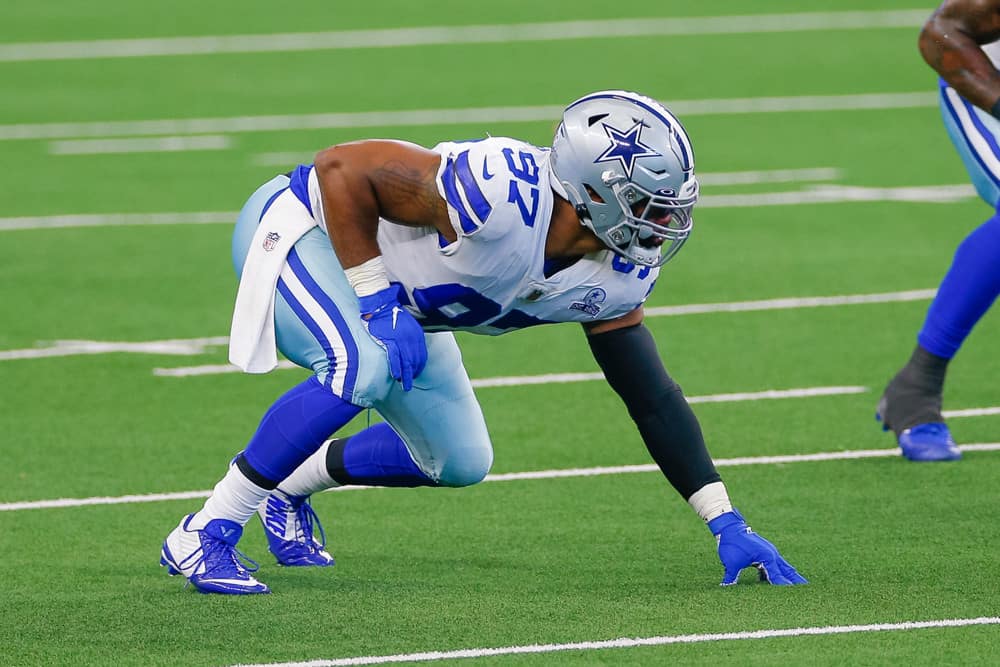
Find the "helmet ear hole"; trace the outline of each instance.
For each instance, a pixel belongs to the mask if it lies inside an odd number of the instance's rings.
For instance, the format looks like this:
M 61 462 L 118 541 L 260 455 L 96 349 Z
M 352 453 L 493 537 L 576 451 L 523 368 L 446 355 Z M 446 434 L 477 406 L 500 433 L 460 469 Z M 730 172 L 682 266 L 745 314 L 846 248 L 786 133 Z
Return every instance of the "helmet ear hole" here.
M 605 203 L 603 198 L 599 195 L 593 187 L 588 184 L 584 183 L 584 187 L 586 191 L 592 202 L 599 203 Z

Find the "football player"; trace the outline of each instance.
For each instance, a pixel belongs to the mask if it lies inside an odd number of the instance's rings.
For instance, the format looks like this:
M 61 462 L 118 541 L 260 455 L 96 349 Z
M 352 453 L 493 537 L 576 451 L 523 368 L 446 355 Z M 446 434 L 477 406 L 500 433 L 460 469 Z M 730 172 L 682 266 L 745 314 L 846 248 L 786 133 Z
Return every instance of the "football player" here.
M 239 280 L 229 359 L 248 372 L 266 372 L 276 365 L 276 349 L 314 374 L 276 400 L 201 510 L 184 517 L 163 543 L 161 563 L 203 592 L 245 594 L 269 592 L 235 548 L 246 522 L 258 512 L 277 562 L 290 566 L 326 566 L 334 563 L 308 498 L 318 491 L 340 485 L 463 487 L 483 480 L 493 462 L 491 440 L 452 332 L 457 330 L 492 335 L 546 323 L 579 322 L 605 377 L 624 402 L 652 456 L 670 482 L 716 536 L 726 584 L 735 583 L 742 568 L 753 566 L 772 584 L 806 583 L 770 542 L 753 532 L 735 509 L 707 451 L 698 422 L 678 386 L 665 371 L 641 309 L 665 263 L 689 237 L 698 190 L 691 144 L 682 124 L 657 101 L 628 91 L 605 91 L 588 95 L 567 106 L 550 149 L 503 137 L 439 144 L 431 150 L 400 141 L 368 140 L 334 146 L 317 154 L 315 162 L 269 181 L 250 198 L 237 219 L 232 253 Z M 386 420 L 347 437 L 330 438 L 363 408 L 373 408 Z
M 914 461 L 956 460 L 962 457 L 942 416 L 942 395 L 948 365 L 970 332 L 1000 294 L 1000 215 L 995 214 L 974 230 L 959 244 L 951 265 L 939 287 L 917 337 L 917 345 L 905 366 L 891 379 L 879 403 L 878 412 L 886 430 L 893 429 L 904 457 Z M 925 23 L 919 39 L 919 49 L 926 62 L 939 73 L 940 105 L 946 129 L 981 198 L 995 211 L 1000 201 L 1000 77 L 1000 0 L 945 0 Z

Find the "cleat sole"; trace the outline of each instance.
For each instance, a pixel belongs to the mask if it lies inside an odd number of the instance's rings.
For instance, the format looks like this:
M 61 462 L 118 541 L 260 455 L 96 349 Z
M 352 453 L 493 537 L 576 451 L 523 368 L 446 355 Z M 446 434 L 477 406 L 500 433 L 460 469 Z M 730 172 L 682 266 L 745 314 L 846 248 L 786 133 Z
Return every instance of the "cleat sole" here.
M 161 567 L 167 567 L 167 574 L 170 576 L 175 576 L 181 574 L 181 573 L 168 559 L 165 552 L 161 550 L 161 557 L 159 563 Z

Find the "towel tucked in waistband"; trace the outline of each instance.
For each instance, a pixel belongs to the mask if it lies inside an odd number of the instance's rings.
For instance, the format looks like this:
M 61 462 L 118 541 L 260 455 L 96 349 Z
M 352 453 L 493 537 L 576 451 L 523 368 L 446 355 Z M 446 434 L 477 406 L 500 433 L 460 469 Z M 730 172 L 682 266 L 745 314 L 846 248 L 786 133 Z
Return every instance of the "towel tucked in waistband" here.
M 229 361 L 247 373 L 267 373 L 277 366 L 277 356 L 274 323 L 274 303 L 276 286 L 288 254 L 294 244 L 317 224 L 305 207 L 290 190 L 286 189 L 273 202 L 256 230 L 245 261 L 239 285 L 230 334 Z

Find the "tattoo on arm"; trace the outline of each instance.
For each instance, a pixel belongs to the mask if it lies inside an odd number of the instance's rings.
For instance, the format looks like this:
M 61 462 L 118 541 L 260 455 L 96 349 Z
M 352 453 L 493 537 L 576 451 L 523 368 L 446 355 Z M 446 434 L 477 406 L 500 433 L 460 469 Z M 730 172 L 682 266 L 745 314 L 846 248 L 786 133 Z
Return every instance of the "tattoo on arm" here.
M 403 217 L 402 222 L 416 222 L 421 219 L 426 220 L 435 219 L 439 216 L 448 217 L 445 203 L 438 193 L 436 185 L 436 167 L 423 170 L 399 161 L 390 161 L 376 168 L 373 172 L 372 177 L 376 184 L 376 193 L 383 193 L 379 201 L 381 209 L 391 212 L 395 210 L 405 214 L 412 212 L 417 218 Z

